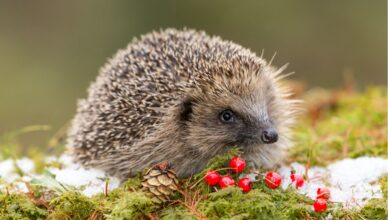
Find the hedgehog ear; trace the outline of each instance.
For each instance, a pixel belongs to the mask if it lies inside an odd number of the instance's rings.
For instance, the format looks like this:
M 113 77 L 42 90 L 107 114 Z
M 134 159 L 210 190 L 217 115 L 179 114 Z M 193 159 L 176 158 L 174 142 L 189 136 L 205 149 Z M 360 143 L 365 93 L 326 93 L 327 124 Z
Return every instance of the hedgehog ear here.
M 180 109 L 180 119 L 183 121 L 188 121 L 192 118 L 191 117 L 193 110 L 193 106 L 194 100 L 191 98 L 185 98 L 181 104 Z

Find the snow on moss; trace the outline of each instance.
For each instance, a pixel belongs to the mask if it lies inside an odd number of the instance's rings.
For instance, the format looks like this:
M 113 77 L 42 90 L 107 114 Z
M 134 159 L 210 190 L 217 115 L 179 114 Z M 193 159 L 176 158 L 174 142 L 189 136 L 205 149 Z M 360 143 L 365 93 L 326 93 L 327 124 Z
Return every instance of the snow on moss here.
M 341 203 L 346 207 L 351 208 L 361 207 L 371 199 L 383 197 L 381 186 L 378 181 L 384 174 L 388 174 L 388 159 L 376 157 L 362 157 L 354 159 L 346 159 L 335 162 L 326 167 L 311 167 L 308 171 L 309 182 L 305 182 L 304 186 L 299 188 L 298 192 L 307 196 L 314 200 L 316 196 L 316 191 L 319 187 L 326 186 L 330 189 L 332 194 L 331 201 Z M 90 197 L 99 193 L 103 193 L 106 187 L 110 191 L 120 186 L 120 181 L 116 178 L 108 176 L 102 171 L 97 169 L 86 169 L 71 161 L 70 156 L 64 155 L 55 160 L 63 164 L 63 168 L 48 167 L 47 170 L 55 175 L 55 180 L 64 185 L 77 189 L 83 194 Z M 15 187 L 15 191 L 27 192 L 28 190 L 23 182 L 30 182 L 31 177 L 41 177 L 32 173 L 34 166 L 33 161 L 26 158 L 14 161 L 10 159 L 0 162 L 0 175 L 4 183 L 0 185 L 0 190 L 5 183 L 11 184 Z M 283 177 L 282 188 L 285 189 L 291 186 L 290 173 L 292 169 L 301 174 L 305 174 L 305 166 L 298 163 L 293 163 L 289 166 L 282 167 L 279 171 Z M 50 158 L 51 162 L 55 159 Z
M 110 191 L 116 188 L 120 185 L 120 181 L 116 178 L 108 176 L 102 171 L 97 169 L 86 169 L 75 163 L 73 163 L 71 157 L 67 155 L 62 155 L 60 158 L 50 157 L 46 160 L 49 162 L 56 162 L 62 164 L 62 168 L 52 167 L 47 167 L 46 169 L 55 176 L 55 180 L 59 183 L 79 190 L 83 194 L 90 197 L 99 193 L 103 193 L 106 190 Z M 3 183 L 0 182 L 0 189 L 4 188 L 6 184 L 10 184 L 13 186 L 11 191 L 29 192 L 25 183 L 29 182 L 34 178 L 40 179 L 43 175 L 38 175 L 34 173 L 34 162 L 26 157 L 21 159 L 17 160 L 8 159 L 0 162 L 0 179 Z
M 384 197 L 378 180 L 383 176 L 388 173 L 388 159 L 376 157 L 360 157 L 355 159 L 344 159 L 333 163 L 325 167 L 318 167 L 318 166 L 308 169 L 308 176 L 310 181 L 298 190 L 298 192 L 306 195 L 312 199 L 316 199 L 316 192 L 319 187 L 326 186 L 331 190 L 331 201 L 341 203 L 348 208 L 357 208 L 361 207 L 371 199 Z M 291 185 L 290 174 L 292 168 L 295 172 L 301 174 L 305 174 L 305 166 L 298 163 L 293 163 L 288 167 L 284 167 L 279 170 L 284 180 L 282 184 L 283 190 Z

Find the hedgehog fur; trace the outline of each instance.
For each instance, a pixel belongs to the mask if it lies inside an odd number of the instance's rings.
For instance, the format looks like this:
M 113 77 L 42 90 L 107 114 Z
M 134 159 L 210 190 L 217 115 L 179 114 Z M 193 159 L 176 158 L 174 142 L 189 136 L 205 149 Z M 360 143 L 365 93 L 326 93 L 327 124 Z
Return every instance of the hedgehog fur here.
M 122 179 L 132 176 L 162 161 L 167 160 L 180 177 L 186 177 L 201 171 L 212 157 L 225 153 L 233 146 L 241 147 L 243 157 L 255 168 L 271 168 L 280 163 L 284 157 L 284 149 L 291 144 L 290 137 L 290 128 L 293 124 L 297 101 L 290 99 L 290 92 L 278 80 L 284 76 L 281 72 L 284 68 L 277 69 L 249 50 L 229 41 L 225 41 L 217 37 L 211 37 L 202 32 L 186 29 L 182 30 L 168 29 L 163 31 L 150 33 L 132 41 L 125 49 L 121 50 L 101 69 L 96 81 L 89 86 L 87 98 L 79 101 L 77 112 L 69 130 L 67 143 L 76 161 L 87 167 L 99 168 Z M 279 135 L 270 143 L 263 141 L 263 133 L 267 128 Z

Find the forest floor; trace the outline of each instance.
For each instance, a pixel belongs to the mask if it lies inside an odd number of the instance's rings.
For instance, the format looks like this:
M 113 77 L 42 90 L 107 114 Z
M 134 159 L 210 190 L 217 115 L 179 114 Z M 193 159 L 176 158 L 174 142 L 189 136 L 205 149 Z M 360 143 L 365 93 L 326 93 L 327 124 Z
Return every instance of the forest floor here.
M 107 178 L 102 171 L 94 170 L 86 170 L 71 161 L 70 157 L 63 153 L 63 147 L 56 135 L 48 145 L 54 146 L 55 152 L 50 148 L 43 150 L 37 147 L 24 152 L 17 138 L 24 133 L 46 128 L 42 126 L 31 126 L 18 131 L 0 135 L 0 219 L 388 219 L 388 177 L 387 136 L 387 89 L 378 87 L 371 87 L 357 93 L 350 85 L 337 90 L 311 89 L 305 92 L 300 85 L 294 84 L 295 96 L 305 101 L 302 114 L 295 128 L 295 145 L 288 150 L 288 157 L 284 166 L 275 171 L 283 177 L 281 187 L 274 189 L 267 187 L 262 178 L 254 181 L 252 190 L 244 194 L 237 186 L 216 190 L 206 185 L 201 179 L 209 169 L 220 169 L 232 156 L 238 154 L 238 150 L 233 150 L 228 154 L 216 158 L 209 164 L 207 169 L 189 179 L 180 180 L 179 185 L 180 190 L 174 194 L 169 202 L 160 204 L 142 192 L 141 187 L 142 174 L 121 184 L 116 178 Z M 327 210 L 322 212 L 315 212 L 313 208 L 317 188 L 327 186 L 331 192 Z M 292 170 L 304 176 L 305 181 L 303 187 L 297 188 L 292 184 L 289 175 Z M 232 175 L 236 179 L 245 176 L 252 177 L 246 172 L 240 176 Z M 220 170 L 221 175 L 228 174 L 229 170 Z M 263 175 L 268 171 L 260 171 Z

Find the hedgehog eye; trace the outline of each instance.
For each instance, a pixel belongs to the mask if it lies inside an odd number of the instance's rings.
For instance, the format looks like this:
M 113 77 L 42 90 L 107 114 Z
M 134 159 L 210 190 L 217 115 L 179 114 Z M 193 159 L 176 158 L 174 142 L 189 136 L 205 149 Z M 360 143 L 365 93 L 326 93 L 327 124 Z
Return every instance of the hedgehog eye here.
M 225 123 L 230 123 L 234 121 L 235 120 L 235 116 L 233 112 L 234 111 L 229 110 L 225 110 L 221 112 L 219 116 L 220 120 Z

